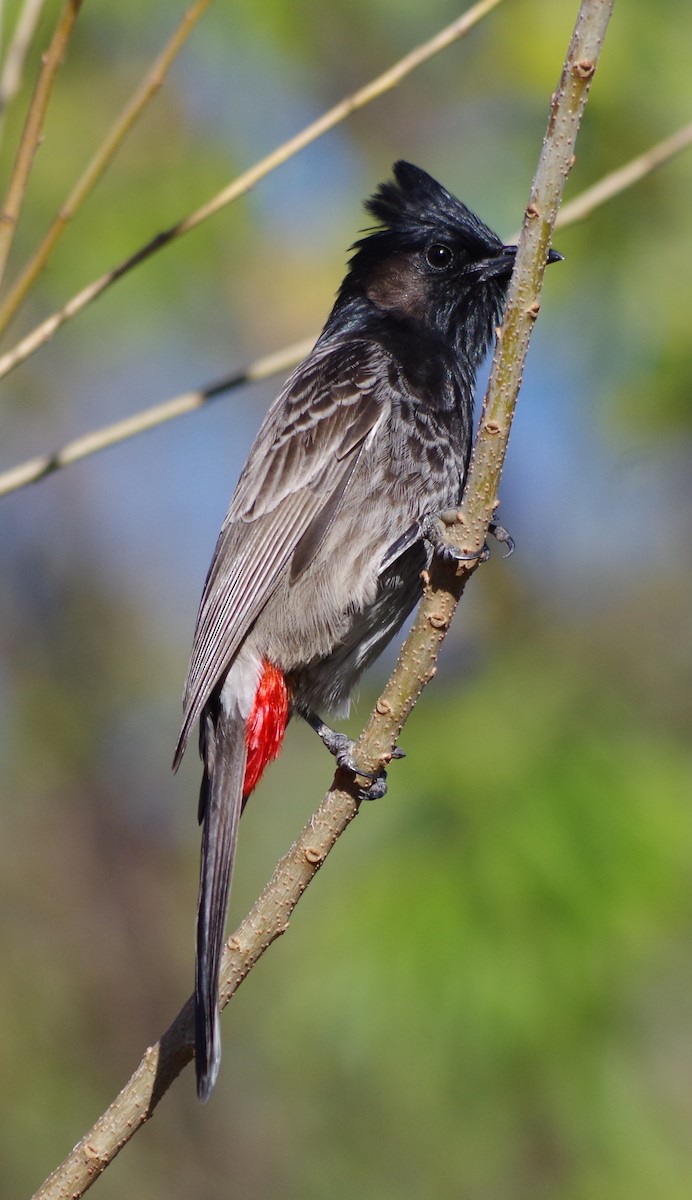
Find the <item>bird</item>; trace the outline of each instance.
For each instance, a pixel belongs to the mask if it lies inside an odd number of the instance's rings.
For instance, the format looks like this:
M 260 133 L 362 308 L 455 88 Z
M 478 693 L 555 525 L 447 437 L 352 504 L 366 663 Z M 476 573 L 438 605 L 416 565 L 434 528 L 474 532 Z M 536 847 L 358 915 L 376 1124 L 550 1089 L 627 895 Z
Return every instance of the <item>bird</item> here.
M 354 685 L 398 631 L 422 595 L 422 577 L 434 555 L 461 557 L 447 545 L 445 523 L 460 504 L 471 450 L 475 376 L 502 315 L 516 251 L 423 169 L 401 159 L 364 205 L 374 222 L 352 246 L 347 270 L 324 328 L 311 352 L 292 373 L 266 415 L 243 467 L 215 548 L 201 598 L 184 695 L 184 719 L 173 763 L 177 769 L 194 726 L 198 724 L 202 775 L 198 816 L 203 829 L 196 939 L 195 998 L 195 1059 L 198 1096 L 207 1101 L 216 1082 L 221 1054 L 218 989 L 227 905 L 241 812 L 266 767 L 278 754 L 290 717 L 299 715 L 316 731 L 341 767 L 364 779 L 362 795 L 382 795 L 385 772 L 374 778 L 358 768 L 351 741 L 324 722 L 323 711 L 345 715 Z

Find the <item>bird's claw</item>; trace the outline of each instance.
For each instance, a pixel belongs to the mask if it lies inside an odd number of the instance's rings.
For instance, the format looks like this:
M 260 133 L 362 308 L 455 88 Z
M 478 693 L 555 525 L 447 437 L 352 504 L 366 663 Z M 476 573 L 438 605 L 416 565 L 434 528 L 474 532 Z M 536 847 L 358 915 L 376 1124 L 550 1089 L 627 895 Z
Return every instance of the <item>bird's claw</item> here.
M 489 526 L 489 531 L 496 541 L 505 545 L 507 549 L 502 557 L 507 558 L 514 554 L 515 544 L 514 540 L 505 528 L 499 523 L 492 521 Z
M 358 797 L 359 801 L 371 801 L 379 799 L 385 796 L 388 787 L 387 782 L 387 771 L 383 768 L 376 774 L 370 774 L 359 771 L 357 773 L 373 780 L 368 787 L 358 785 Z
M 487 542 L 478 550 L 470 552 L 465 552 L 458 549 L 450 544 L 441 542 L 434 546 L 434 550 L 436 554 L 443 562 L 448 563 L 456 564 L 464 562 L 470 562 L 478 560 L 482 563 L 486 562 L 490 556 L 490 550 Z
M 449 510 L 423 519 L 420 524 L 422 534 L 432 546 L 434 552 L 443 562 L 454 564 L 478 561 L 483 564 L 490 558 L 490 549 L 487 542 L 478 550 L 466 552 L 449 543 L 445 536 L 445 527 L 450 527 L 457 523 L 458 515 L 455 510 Z M 507 547 L 504 557 L 509 557 L 514 551 L 516 544 L 506 529 L 493 520 L 488 527 L 490 535 Z
M 359 767 L 354 754 L 355 742 L 346 735 L 332 729 L 311 710 L 302 714 L 321 739 L 326 747 L 334 757 L 339 768 L 353 776 L 371 781 L 369 786 L 358 787 L 359 800 L 369 800 L 378 799 L 385 795 L 387 790 L 387 773 L 383 766 L 378 772 L 369 772 Z M 395 745 L 390 752 L 390 759 L 397 759 L 405 757 L 405 752 Z
M 360 801 L 370 801 L 382 798 L 387 793 L 387 770 L 383 767 L 374 772 L 367 771 L 359 766 L 354 755 L 355 743 L 344 734 L 335 734 L 335 738 L 339 739 L 341 746 L 335 753 L 336 765 L 353 776 L 371 781 L 368 786 L 358 786 L 358 797 Z M 394 746 L 391 752 L 391 759 L 405 757 L 405 752 Z
M 479 550 L 468 552 L 461 550 L 447 541 L 445 535 L 445 528 L 450 527 L 457 523 L 457 510 L 450 510 L 435 514 L 429 515 L 420 522 L 421 531 L 424 537 L 431 545 L 435 554 L 444 562 L 450 564 L 456 564 L 476 561 L 485 562 L 489 556 L 489 549 L 486 543 Z
M 369 801 L 380 799 L 386 794 L 388 786 L 387 781 L 387 770 L 382 766 L 378 772 L 369 773 L 363 771 L 354 764 L 354 773 L 372 781 L 368 788 L 359 787 L 359 799 Z M 390 761 L 405 758 L 407 753 L 398 746 L 393 746 L 390 752 Z

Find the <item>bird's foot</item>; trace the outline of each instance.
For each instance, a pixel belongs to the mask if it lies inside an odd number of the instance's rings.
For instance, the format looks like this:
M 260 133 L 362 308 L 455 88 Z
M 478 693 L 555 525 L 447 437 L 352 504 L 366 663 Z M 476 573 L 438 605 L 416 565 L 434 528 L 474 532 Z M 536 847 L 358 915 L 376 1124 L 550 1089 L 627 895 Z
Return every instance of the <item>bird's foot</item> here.
M 489 548 L 486 543 L 478 550 L 466 553 L 448 542 L 446 536 L 446 530 L 457 523 L 457 510 L 450 510 L 437 514 L 431 514 L 420 521 L 420 528 L 424 538 L 430 543 L 436 556 L 446 563 L 456 564 L 476 561 L 485 562 L 489 557 Z
M 441 513 L 429 515 L 420 522 L 421 531 L 426 540 L 432 545 L 434 553 L 446 563 L 457 563 L 478 561 L 485 562 L 490 556 L 490 550 L 487 542 L 477 551 L 465 552 L 450 544 L 446 538 L 446 530 L 456 524 L 458 520 L 457 510 L 449 510 Z M 504 557 L 509 557 L 514 551 L 516 544 L 505 528 L 493 520 L 488 527 L 490 535 L 507 547 Z
M 336 760 L 337 766 L 353 775 L 371 781 L 368 786 L 359 787 L 359 800 L 375 800 L 383 797 L 387 790 L 387 773 L 384 767 L 376 772 L 369 772 L 359 766 L 354 756 L 355 742 L 346 735 L 331 728 L 313 712 L 305 713 L 305 718 L 318 735 L 326 747 Z M 396 759 L 405 757 L 405 752 L 398 747 L 393 747 L 390 757 Z

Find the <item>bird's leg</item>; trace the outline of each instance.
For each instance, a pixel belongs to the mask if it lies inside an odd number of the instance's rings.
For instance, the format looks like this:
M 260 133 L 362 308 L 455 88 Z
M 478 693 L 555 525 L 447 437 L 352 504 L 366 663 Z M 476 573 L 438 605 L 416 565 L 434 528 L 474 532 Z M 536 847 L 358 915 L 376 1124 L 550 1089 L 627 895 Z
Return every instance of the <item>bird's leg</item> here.
M 420 521 L 420 528 L 424 538 L 430 543 L 434 551 L 443 561 L 456 563 L 479 560 L 484 563 L 490 557 L 490 551 L 486 542 L 480 550 L 466 553 L 451 545 L 446 538 L 446 530 L 457 523 L 457 510 L 449 510 L 436 514 L 429 514 Z M 503 526 L 493 520 L 488 527 L 493 537 L 507 547 L 505 558 L 513 553 L 515 546 L 514 541 Z
M 386 771 L 383 767 L 379 772 L 368 772 L 359 767 L 354 756 L 355 742 L 346 735 L 332 729 L 311 709 L 300 713 L 310 726 L 318 735 L 328 750 L 334 757 L 338 766 L 352 774 L 372 781 L 369 787 L 360 789 L 361 799 L 372 800 L 381 798 L 387 792 Z M 405 757 L 405 752 L 395 746 L 390 753 L 392 759 Z

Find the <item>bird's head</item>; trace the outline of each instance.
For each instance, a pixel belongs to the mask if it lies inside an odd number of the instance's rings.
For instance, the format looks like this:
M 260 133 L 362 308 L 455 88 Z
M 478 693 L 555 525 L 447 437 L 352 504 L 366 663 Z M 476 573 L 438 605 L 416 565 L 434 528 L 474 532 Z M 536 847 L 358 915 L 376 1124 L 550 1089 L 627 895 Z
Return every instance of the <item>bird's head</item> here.
M 499 237 L 463 204 L 422 169 L 401 160 L 393 168 L 394 179 L 381 184 L 365 206 L 379 225 L 356 243 L 342 291 L 344 296 L 357 292 L 384 315 L 451 341 L 471 365 L 476 365 L 489 344 L 496 324 L 500 319 L 515 258 L 516 247 L 504 245 Z

